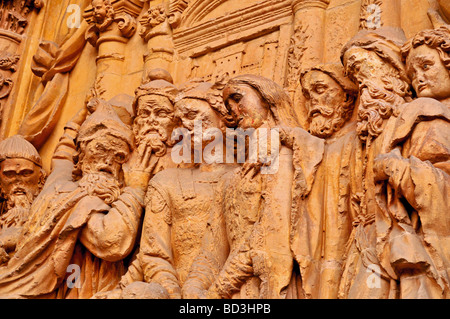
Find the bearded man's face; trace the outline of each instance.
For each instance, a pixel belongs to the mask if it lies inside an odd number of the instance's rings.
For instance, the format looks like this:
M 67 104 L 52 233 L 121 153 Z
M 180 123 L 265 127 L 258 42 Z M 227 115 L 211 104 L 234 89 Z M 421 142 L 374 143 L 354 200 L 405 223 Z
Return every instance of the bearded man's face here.
M 176 124 L 174 118 L 174 107 L 171 101 L 167 97 L 153 94 L 154 95 L 145 95 L 139 98 L 137 106 L 137 115 L 133 127 L 134 132 L 137 144 L 146 144 L 151 146 L 157 156 L 161 156 L 165 154 L 167 146 L 172 146 L 171 135 Z
M 40 180 L 42 176 L 41 168 L 31 161 L 23 158 L 8 158 L 0 163 L 0 187 L 4 197 L 7 202 L 8 209 L 11 209 L 15 207 L 28 208 L 30 207 L 34 199 L 38 194 L 40 190 Z
M 304 75 L 302 82 L 304 94 L 306 98 L 306 104 L 308 112 L 308 117 L 310 125 L 309 129 L 312 134 L 321 138 L 326 138 L 330 137 L 343 126 L 348 119 L 350 114 L 349 107 L 349 103 L 347 95 L 341 86 L 331 77 L 325 73 L 317 70 L 313 70 Z
M 84 154 L 82 161 L 81 168 L 83 175 L 90 174 L 104 174 L 109 176 L 116 180 L 120 180 L 122 170 L 122 166 L 129 158 L 131 152 L 127 142 L 120 138 L 107 134 L 89 142 L 82 150 Z

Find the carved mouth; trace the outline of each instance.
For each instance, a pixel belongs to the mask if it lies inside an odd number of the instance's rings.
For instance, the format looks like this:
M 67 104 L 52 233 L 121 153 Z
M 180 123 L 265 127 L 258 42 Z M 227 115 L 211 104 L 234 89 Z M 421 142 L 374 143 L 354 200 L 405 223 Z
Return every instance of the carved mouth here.
M 427 88 L 427 84 L 419 84 L 417 88 L 418 92 L 420 92 L 426 89 Z
M 13 191 L 13 194 L 18 195 L 25 195 L 26 193 L 26 191 L 24 189 L 20 188 L 16 189 Z
M 99 171 L 100 172 L 108 174 L 113 175 L 112 169 L 111 169 L 107 167 L 102 167 L 104 168 L 100 168 Z

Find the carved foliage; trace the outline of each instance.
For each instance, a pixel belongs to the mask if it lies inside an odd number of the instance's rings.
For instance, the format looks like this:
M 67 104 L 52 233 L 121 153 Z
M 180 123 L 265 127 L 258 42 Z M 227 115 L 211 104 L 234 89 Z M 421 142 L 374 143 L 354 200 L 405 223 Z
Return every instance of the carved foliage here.
M 296 28 L 293 36 L 290 41 L 290 45 L 288 51 L 288 66 L 287 87 L 291 88 L 295 88 L 298 82 L 301 70 L 301 61 L 305 51 L 307 49 L 305 45 L 306 42 L 311 35 L 307 33 L 308 29 L 308 25 L 304 26 L 300 23 Z
M 382 11 L 381 6 L 383 2 L 382 0 L 363 0 L 361 5 L 360 22 L 360 29 L 374 30 L 384 25 L 381 19 L 381 13 Z
M 139 22 L 141 23 L 142 27 L 140 31 L 140 36 L 146 41 L 153 37 L 157 35 L 169 35 L 171 32 L 170 26 L 168 23 L 168 15 L 165 6 L 162 4 L 150 8 L 143 16 Z

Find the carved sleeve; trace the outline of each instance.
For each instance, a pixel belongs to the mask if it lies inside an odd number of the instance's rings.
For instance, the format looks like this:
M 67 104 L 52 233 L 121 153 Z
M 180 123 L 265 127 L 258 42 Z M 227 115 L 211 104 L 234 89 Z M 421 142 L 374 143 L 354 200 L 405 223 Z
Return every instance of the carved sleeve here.
M 80 242 L 96 256 L 107 261 L 114 262 L 121 260 L 130 254 L 134 247 L 142 212 L 144 193 L 140 190 L 134 189 L 130 187 L 126 187 L 118 199 L 112 204 L 112 208 L 106 213 L 94 213 L 90 218 L 80 235 Z
M 52 158 L 52 173 L 47 180 L 47 184 L 52 184 L 52 181 L 61 181 L 63 180 L 72 181 L 72 174 L 74 167 L 74 157 L 77 153 L 76 140 L 80 126 L 79 124 L 71 121 L 65 127 L 64 132 L 58 143 Z
M 389 179 L 389 183 L 402 194 L 412 207 L 416 210 L 421 210 L 433 207 L 436 209 L 428 211 L 439 211 L 448 209 L 448 205 L 450 172 L 450 144 L 448 140 L 449 128 L 449 123 L 442 120 L 433 120 L 420 122 L 415 128 L 405 147 L 408 151 L 405 158 L 399 158 L 390 165 Z
M 151 181 L 147 192 L 146 205 L 146 209 L 140 246 L 140 252 L 139 256 L 144 276 L 145 282 L 157 282 L 167 290 L 171 299 L 176 299 L 181 298 L 181 290 L 176 270 L 174 267 L 174 260 L 171 247 L 171 223 L 170 210 L 167 197 L 163 196 L 164 192 Z

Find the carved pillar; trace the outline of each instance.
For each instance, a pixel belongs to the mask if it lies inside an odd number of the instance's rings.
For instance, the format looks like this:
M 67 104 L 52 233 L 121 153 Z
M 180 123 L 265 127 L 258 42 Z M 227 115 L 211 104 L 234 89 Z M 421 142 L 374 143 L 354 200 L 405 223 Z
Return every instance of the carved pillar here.
M 97 61 L 97 73 L 96 84 L 97 94 L 105 100 L 109 100 L 115 96 L 124 93 L 123 90 L 122 76 L 124 72 L 125 52 L 128 40 L 135 34 L 137 26 L 136 19 L 142 9 L 143 3 L 139 0 L 112 0 L 109 5 L 108 0 L 94 0 L 91 5 L 85 11 L 84 17 L 90 25 L 86 33 L 86 37 L 90 44 L 97 48 L 98 52 Z M 103 1 L 104 8 L 96 9 L 94 8 Z
M 4 119 L 10 118 L 14 107 L 13 101 L 7 100 L 13 88 L 16 77 L 15 73 L 18 69 L 20 60 L 23 52 L 21 45 L 26 36 L 26 32 L 29 26 L 29 17 L 32 11 L 41 9 L 44 4 L 44 0 L 8 0 L 0 2 L 0 129 L 0 140 L 5 137 L 7 128 L 6 127 L 7 123 L 2 123 Z
M 144 56 L 144 60 L 145 64 L 143 78 L 145 82 L 148 72 L 155 68 L 162 68 L 169 71 L 174 55 L 174 49 L 172 28 L 177 26 L 180 22 L 181 14 L 187 6 L 188 4 L 186 0 L 174 0 L 169 2 L 164 2 L 154 6 L 150 6 L 147 12 L 143 15 L 141 20 L 139 21 L 142 26 L 140 33 L 141 36 L 147 44 L 148 51 Z
M 397 27 L 401 27 L 401 0 L 362 0 L 361 2 L 360 25 L 360 29 L 365 29 L 372 30 L 377 29 L 383 26 Z
M 298 83 L 300 73 L 302 69 L 310 67 L 323 62 L 324 51 L 325 23 L 325 11 L 329 4 L 330 0 L 292 0 L 292 6 L 294 17 L 294 32 L 288 53 L 288 64 L 287 89 L 293 94 Z

